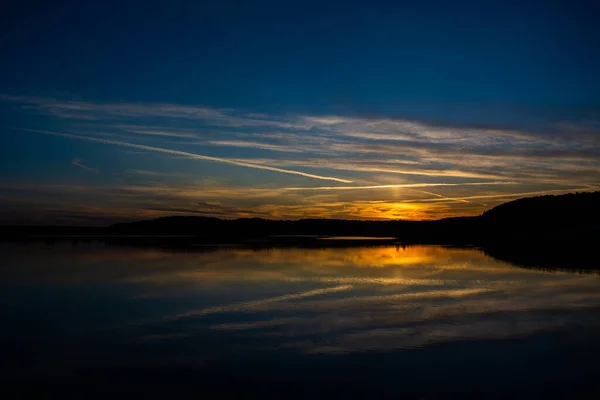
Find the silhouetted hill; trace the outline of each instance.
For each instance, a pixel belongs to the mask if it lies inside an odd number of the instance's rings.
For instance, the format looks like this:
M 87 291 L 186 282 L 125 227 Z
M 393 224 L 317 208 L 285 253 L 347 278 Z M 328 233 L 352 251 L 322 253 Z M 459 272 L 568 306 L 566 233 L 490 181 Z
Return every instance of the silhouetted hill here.
M 175 216 L 158 218 L 153 220 L 115 224 L 109 227 L 110 232 L 121 234 L 145 234 L 150 233 L 192 235 L 209 239 L 225 238 L 230 239 L 250 239 L 263 238 L 275 235 L 334 235 L 357 236 L 395 236 L 399 229 L 410 222 L 398 221 L 369 221 L 347 220 L 311 219 L 291 220 L 270 220 L 258 218 L 243 218 L 232 220 L 192 216 Z
M 587 240 L 600 236 L 600 192 L 588 192 L 586 193 L 575 193 L 560 195 L 551 195 L 523 198 L 499 205 L 483 213 L 480 218 L 482 230 L 486 237 L 495 241 L 506 240 L 549 241 L 560 241 Z
M 279 235 L 319 235 L 395 237 L 404 242 L 468 243 L 482 243 L 504 241 L 531 241 L 587 239 L 594 235 L 598 235 L 600 226 L 600 192 L 541 196 L 520 199 L 497 206 L 477 217 L 450 218 L 434 221 L 370 221 L 319 219 L 283 220 L 268 220 L 259 218 L 228 220 L 207 217 L 185 216 L 159 218 L 154 220 L 115 224 L 109 228 L 110 232 L 117 234 L 168 234 L 191 235 L 208 240 L 256 239 Z
M 600 192 L 588 192 L 586 193 L 573 193 L 561 195 L 548 195 L 523 198 L 499 205 L 483 213 L 482 217 L 487 220 L 510 222 L 517 222 L 521 224 L 532 225 L 551 225 L 559 223 L 561 224 L 572 225 L 584 224 L 591 220 L 600 221 Z
M 127 223 L 120 223 L 104 228 L 36 227 L 0 227 L 0 238 L 29 238 L 35 236 L 78 235 L 117 237 L 132 241 L 134 236 L 148 237 L 155 236 L 154 241 L 166 241 L 165 236 L 172 236 L 169 240 L 183 245 L 191 243 L 259 242 L 263 241 L 291 243 L 310 240 L 317 236 L 356 236 L 393 237 L 404 243 L 430 243 L 487 245 L 501 243 L 526 242 L 531 243 L 591 241 L 600 236 L 600 192 L 530 197 L 516 200 L 496 206 L 477 217 L 448 218 L 435 221 L 373 221 L 318 219 L 284 220 L 270 220 L 258 218 L 244 218 L 229 220 L 210 217 L 188 216 L 173 216 Z M 189 238 L 172 238 L 175 235 Z

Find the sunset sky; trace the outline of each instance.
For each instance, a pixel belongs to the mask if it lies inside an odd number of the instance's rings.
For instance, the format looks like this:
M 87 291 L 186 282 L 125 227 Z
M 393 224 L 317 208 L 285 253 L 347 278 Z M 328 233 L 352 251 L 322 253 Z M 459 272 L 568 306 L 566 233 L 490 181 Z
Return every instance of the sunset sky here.
M 8 1 L 0 10 L 0 223 L 101 225 L 126 220 L 171 215 L 292 219 L 311 217 L 366 219 L 429 219 L 478 214 L 502 202 L 534 194 L 597 190 L 600 185 L 600 2 L 590 1 L 281 1 Z

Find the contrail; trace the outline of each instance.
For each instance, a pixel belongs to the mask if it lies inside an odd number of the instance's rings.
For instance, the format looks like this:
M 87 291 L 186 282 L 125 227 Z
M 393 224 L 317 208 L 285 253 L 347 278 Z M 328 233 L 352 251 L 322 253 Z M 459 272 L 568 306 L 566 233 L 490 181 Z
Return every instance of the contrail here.
M 409 200 L 409 202 L 420 201 L 425 202 L 448 201 L 459 201 L 483 199 L 503 198 L 512 197 L 517 197 L 538 195 L 542 195 L 550 193 L 567 193 L 575 191 L 581 191 L 583 192 L 592 190 L 594 189 L 589 186 L 583 188 L 565 189 L 560 189 L 540 191 L 531 192 L 511 193 L 507 194 L 485 195 L 480 195 L 461 197 L 451 197 L 428 199 L 415 199 Z
M 98 173 L 100 172 L 98 168 L 95 168 L 89 167 L 83 164 L 84 160 L 80 158 L 76 158 L 70 161 L 72 165 L 90 172 Z
M 516 182 L 498 181 L 488 181 L 486 182 L 456 183 L 426 183 L 404 184 L 391 184 L 381 185 L 359 186 L 328 186 L 306 187 L 296 187 L 280 188 L 280 190 L 295 191 L 327 190 L 348 190 L 371 189 L 405 188 L 431 187 L 442 186 L 460 186 L 483 185 L 510 185 L 517 184 Z
M 414 189 L 408 189 L 408 190 L 420 193 L 422 193 L 438 197 L 438 198 L 446 200 L 453 200 L 440 194 L 426 191 L 422 190 Z M 469 201 L 465 199 L 458 199 L 460 200 L 456 200 L 456 201 L 465 203 L 469 203 Z
M 119 146 L 130 147 L 144 150 L 177 155 L 199 160 L 219 162 L 244 167 L 271 171 L 302 176 L 315 179 L 323 180 L 327 180 L 345 183 L 352 183 L 352 181 L 334 177 L 323 176 L 285 169 L 263 165 L 237 161 L 181 151 L 162 148 L 124 142 L 120 141 L 96 138 L 64 133 L 28 129 L 29 131 L 75 139 L 84 140 L 107 144 L 111 144 Z

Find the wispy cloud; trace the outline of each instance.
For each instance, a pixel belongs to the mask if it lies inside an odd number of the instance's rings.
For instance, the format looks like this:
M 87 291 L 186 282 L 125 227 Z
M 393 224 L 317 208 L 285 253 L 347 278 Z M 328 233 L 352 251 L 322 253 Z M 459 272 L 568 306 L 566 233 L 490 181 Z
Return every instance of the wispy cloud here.
M 132 126 L 117 126 L 116 127 L 132 133 L 143 135 L 158 136 L 170 137 L 181 138 L 195 138 L 199 137 L 196 134 L 190 133 L 179 132 L 156 129 L 151 129 L 143 128 Z
M 184 207 L 154 207 L 146 208 L 146 210 L 164 212 L 168 214 L 174 214 L 197 215 L 216 217 L 228 219 L 246 217 L 270 217 L 267 213 L 262 212 L 258 209 L 252 209 L 236 206 L 229 206 L 214 202 L 197 202 L 196 206 Z
M 535 196 L 539 195 L 556 194 L 560 194 L 572 192 L 584 192 L 597 190 L 597 187 L 591 186 L 587 186 L 583 187 L 578 187 L 567 189 L 546 190 L 530 192 L 506 193 L 486 195 L 478 195 L 459 197 L 445 197 L 429 199 L 412 199 L 411 202 L 426 201 L 432 202 L 441 201 L 463 201 L 467 200 L 490 199 L 501 199 L 519 197 Z
M 249 168 L 265 170 L 282 173 L 302 176 L 314 179 L 335 181 L 345 183 L 350 183 L 353 181 L 344 179 L 307 173 L 263 165 L 256 164 L 209 156 L 186 152 L 138 144 L 92 137 L 56 132 L 36 130 L 29 131 L 45 134 L 80 140 L 84 140 L 101 143 L 134 148 L 151 151 L 172 154 L 200 160 L 224 163 Z
M 84 160 L 80 158 L 75 158 L 71 160 L 71 164 L 74 166 L 90 172 L 98 173 L 100 172 L 99 169 L 90 167 L 83 164 Z
M 273 144 L 259 142 L 253 141 L 229 141 L 221 140 L 223 141 L 218 141 L 198 142 L 198 144 L 215 146 L 232 147 L 239 147 L 257 149 L 276 151 L 282 152 L 299 153 L 305 152 L 303 149 L 296 148 L 289 146 Z
M 504 200 L 536 193 L 553 193 L 590 187 L 600 182 L 600 123 L 595 120 L 557 122 L 547 119 L 519 125 L 444 124 L 437 122 L 376 116 L 281 114 L 250 112 L 237 109 L 162 103 L 105 103 L 35 97 L 0 95 L 0 99 L 20 106 L 27 112 L 60 117 L 61 133 L 50 129 L 38 132 L 73 139 L 118 146 L 128 163 L 126 172 L 137 174 L 140 181 L 153 181 L 151 188 L 140 182 L 120 191 L 118 196 L 142 202 L 145 195 L 155 203 L 139 205 L 152 213 L 167 213 L 167 209 L 214 215 L 249 215 L 250 207 L 257 215 L 288 218 L 310 216 L 361 218 L 413 217 L 426 219 L 459 214 L 472 215 Z M 161 163 L 149 166 L 151 157 L 177 159 L 172 165 L 178 168 L 189 168 L 178 159 L 198 160 L 309 178 L 332 183 L 321 186 L 282 184 L 281 177 L 259 174 L 244 183 L 246 176 L 221 168 L 190 168 L 180 174 L 163 171 Z M 230 182 L 219 187 L 197 183 L 200 178 Z M 252 208 L 243 202 L 241 198 L 252 199 Z M 486 200 L 487 206 L 480 204 L 479 199 Z
M 132 170 L 128 170 L 128 172 L 139 175 L 153 177 L 173 177 L 178 176 L 181 174 L 162 172 L 155 171 L 136 169 L 130 169 Z
M 373 185 L 363 186 L 328 186 L 306 187 L 287 187 L 281 188 L 278 190 L 291 191 L 313 191 L 326 190 L 324 191 L 333 190 L 356 190 L 379 189 L 408 188 L 428 187 L 445 186 L 472 186 L 495 185 L 513 185 L 517 182 L 495 181 L 489 181 L 485 182 L 455 183 L 422 183 L 400 184 Z
M 382 162 L 376 159 L 368 158 L 353 159 L 339 158 L 320 159 L 310 158 L 302 159 L 274 159 L 268 160 L 275 165 L 301 167 L 307 167 L 318 165 L 324 168 L 354 172 L 381 173 L 399 175 L 410 175 L 443 178 L 489 179 L 502 180 L 500 179 L 512 180 L 512 176 L 500 170 L 493 172 L 482 171 L 482 172 L 458 169 L 454 168 L 444 168 L 441 166 L 434 168 L 430 165 L 408 166 L 401 168 L 396 167 L 392 164 Z M 235 159 L 242 162 L 246 159 Z
M 220 186 L 212 183 L 204 184 L 199 183 L 188 186 L 152 183 L 144 185 L 128 186 L 68 185 L 38 185 L 32 186 L 16 185 L 3 185 L 0 189 L 7 195 L 4 201 L 11 201 L 24 210 L 32 199 L 44 199 L 45 204 L 55 204 L 55 210 L 62 209 L 67 215 L 80 205 L 94 212 L 102 207 L 112 210 L 108 215 L 118 218 L 148 218 L 174 214 L 211 216 L 225 218 L 254 217 L 282 219 L 317 218 L 370 219 L 410 219 L 427 220 L 460 215 L 478 215 L 490 207 L 507 199 L 542 194 L 552 194 L 598 189 L 594 187 L 580 187 L 572 186 L 568 188 L 536 191 L 498 192 L 503 188 L 512 188 L 510 185 L 489 186 L 482 194 L 471 195 L 470 191 L 464 191 L 471 186 L 439 186 L 444 192 L 431 192 L 414 188 L 362 189 L 347 191 L 318 191 L 314 193 L 294 190 L 296 188 L 263 188 Z M 488 205 L 479 203 L 485 198 Z M 65 193 L 70 201 L 65 204 Z M 87 211 L 81 210 L 82 219 Z
M 148 117 L 153 118 L 162 118 L 196 120 L 200 120 L 210 125 L 228 127 L 276 127 L 286 129 L 305 129 L 309 126 L 300 120 L 294 121 L 285 118 L 279 119 L 271 117 L 264 119 L 261 114 L 249 114 L 230 109 L 188 105 L 159 103 L 103 103 L 75 100 L 69 100 L 24 96 L 16 96 L 0 94 L 0 100 L 24 104 L 60 118 L 73 119 L 95 119 L 99 120 L 121 118 L 127 119 Z

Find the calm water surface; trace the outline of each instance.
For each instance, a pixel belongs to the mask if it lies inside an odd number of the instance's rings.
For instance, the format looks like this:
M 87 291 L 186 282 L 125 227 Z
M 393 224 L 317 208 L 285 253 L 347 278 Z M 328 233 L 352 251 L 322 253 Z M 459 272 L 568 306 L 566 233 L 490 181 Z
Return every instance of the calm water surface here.
M 540 395 L 594 397 L 599 394 L 597 380 L 600 351 L 600 279 L 599 275 L 527 270 L 490 258 L 477 249 L 460 249 L 431 246 L 252 250 L 241 248 L 183 252 L 87 244 L 0 244 L 0 265 L 2 377 L 6 387 L 35 388 L 41 390 L 81 390 L 84 394 L 112 391 L 144 392 L 154 394 L 179 392 L 274 395 L 282 398 L 296 396 L 405 396 L 409 398 L 496 397 L 536 398 Z

